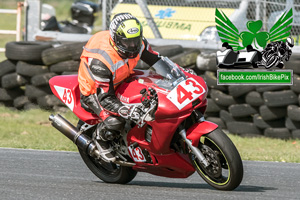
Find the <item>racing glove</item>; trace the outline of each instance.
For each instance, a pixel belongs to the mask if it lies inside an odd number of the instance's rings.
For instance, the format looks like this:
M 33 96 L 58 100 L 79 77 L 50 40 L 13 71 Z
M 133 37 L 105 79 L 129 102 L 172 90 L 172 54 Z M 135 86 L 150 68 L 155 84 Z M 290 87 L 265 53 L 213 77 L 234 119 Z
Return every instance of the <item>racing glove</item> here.
M 136 122 L 142 117 L 144 113 L 140 106 L 122 106 L 118 111 L 119 115 L 125 119 L 128 119 L 133 121 Z

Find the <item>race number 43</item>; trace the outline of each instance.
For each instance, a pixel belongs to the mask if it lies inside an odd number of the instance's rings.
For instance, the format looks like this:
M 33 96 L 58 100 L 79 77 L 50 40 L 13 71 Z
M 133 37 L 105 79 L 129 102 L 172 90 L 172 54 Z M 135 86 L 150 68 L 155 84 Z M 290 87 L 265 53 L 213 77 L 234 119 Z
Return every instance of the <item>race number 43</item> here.
M 65 87 L 62 99 L 65 104 L 71 104 L 73 99 L 72 94 L 70 89 L 66 89 Z
M 62 101 L 64 103 L 73 111 L 74 107 L 74 99 L 71 89 L 58 86 L 55 85 L 54 87 Z
M 145 156 L 144 156 L 140 147 L 137 147 L 133 149 L 130 145 L 128 148 L 128 149 L 133 158 L 135 162 L 146 162 Z
M 188 79 L 182 82 L 167 95 L 167 98 L 180 110 L 190 103 L 195 100 L 201 95 L 205 92 L 205 90 L 195 79 L 191 78 Z

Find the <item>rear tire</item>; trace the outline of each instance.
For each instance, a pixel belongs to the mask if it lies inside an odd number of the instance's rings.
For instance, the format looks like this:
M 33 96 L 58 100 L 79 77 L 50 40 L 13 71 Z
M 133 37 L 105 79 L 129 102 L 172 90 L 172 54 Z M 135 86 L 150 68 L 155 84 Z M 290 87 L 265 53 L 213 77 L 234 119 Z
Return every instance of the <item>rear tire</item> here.
M 199 161 L 191 151 L 190 156 L 191 161 L 199 175 L 210 185 L 215 188 L 221 190 L 233 190 L 240 185 L 243 178 L 243 166 L 241 158 L 236 148 L 232 142 L 222 130 L 216 129 L 210 133 L 205 135 L 201 137 L 200 142 L 198 147 L 202 153 L 203 153 L 210 165 L 206 169 Z
M 127 167 L 105 162 L 106 161 L 96 159 L 90 156 L 85 152 L 82 150 L 78 148 L 80 154 L 83 160 L 87 166 L 98 178 L 107 183 L 125 184 L 129 182 L 136 176 L 137 172 L 137 171 L 133 170 L 132 167 Z M 93 131 L 90 131 L 86 133 L 89 137 L 91 137 Z M 80 121 L 79 124 L 80 126 Z
M 258 68 L 258 66 L 256 62 L 252 62 L 253 69 L 254 68 Z
M 80 60 L 80 56 L 82 52 L 83 46 L 87 43 L 85 42 L 75 42 L 77 43 L 64 44 L 60 46 L 47 49 L 42 52 L 41 57 L 45 65 L 50 65 L 64 61 L 73 60 Z
M 52 47 L 52 45 L 48 43 L 41 42 L 27 41 L 21 41 L 17 42 L 13 41 L 14 42 L 8 42 L 6 45 L 6 49 L 5 54 L 8 59 L 14 60 L 31 62 L 38 63 L 42 63 L 42 60 L 41 55 L 43 51 Z
M 86 153 L 79 149 L 79 152 L 83 160 L 87 166 L 98 178 L 107 183 L 125 184 L 129 182 L 136 176 L 137 172 L 130 167 L 120 166 L 112 163 L 108 163 L 104 161 L 100 161 L 100 162 L 88 155 Z

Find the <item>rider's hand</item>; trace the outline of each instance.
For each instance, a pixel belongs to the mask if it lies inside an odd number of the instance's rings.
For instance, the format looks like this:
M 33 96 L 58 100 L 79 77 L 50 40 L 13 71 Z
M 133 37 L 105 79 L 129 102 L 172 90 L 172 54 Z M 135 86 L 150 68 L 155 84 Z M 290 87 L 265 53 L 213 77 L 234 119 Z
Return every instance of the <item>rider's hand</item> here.
M 132 107 L 127 106 L 123 106 L 119 108 L 118 112 L 120 116 L 126 119 L 129 119 L 135 121 L 139 120 L 140 118 L 143 114 L 143 112 L 141 108 L 139 107 L 141 106 L 130 106 Z
M 130 107 L 126 106 L 121 106 L 118 111 L 118 114 L 122 117 L 126 119 L 129 119 L 130 111 Z

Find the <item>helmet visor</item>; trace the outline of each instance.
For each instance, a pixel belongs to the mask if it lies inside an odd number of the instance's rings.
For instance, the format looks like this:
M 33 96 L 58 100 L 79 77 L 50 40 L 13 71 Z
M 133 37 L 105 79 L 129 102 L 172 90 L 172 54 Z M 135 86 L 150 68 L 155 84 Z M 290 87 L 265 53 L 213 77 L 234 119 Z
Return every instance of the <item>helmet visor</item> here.
M 123 38 L 119 40 L 119 44 L 125 51 L 129 51 L 134 52 L 138 50 L 139 51 L 141 47 L 142 43 L 142 41 L 141 37 L 136 37 L 134 38 Z

